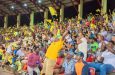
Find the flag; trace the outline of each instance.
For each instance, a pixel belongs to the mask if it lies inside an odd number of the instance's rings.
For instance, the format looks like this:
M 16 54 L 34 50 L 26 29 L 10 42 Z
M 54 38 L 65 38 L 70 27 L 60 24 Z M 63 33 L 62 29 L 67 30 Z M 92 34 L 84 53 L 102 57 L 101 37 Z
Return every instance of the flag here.
M 54 27 L 54 25 L 52 25 L 50 29 L 51 33 L 53 31 Z
M 57 12 L 53 7 L 49 7 L 50 12 L 52 16 L 55 15 L 57 16 Z
M 51 24 L 51 19 L 47 19 L 46 22 L 50 24 Z
M 50 19 L 45 19 L 46 24 L 44 25 L 46 29 L 50 29 L 51 27 L 52 20 Z
M 100 12 L 100 9 L 97 9 L 96 12 Z
M 90 27 L 93 29 L 96 28 L 96 25 L 92 23 L 91 23 Z

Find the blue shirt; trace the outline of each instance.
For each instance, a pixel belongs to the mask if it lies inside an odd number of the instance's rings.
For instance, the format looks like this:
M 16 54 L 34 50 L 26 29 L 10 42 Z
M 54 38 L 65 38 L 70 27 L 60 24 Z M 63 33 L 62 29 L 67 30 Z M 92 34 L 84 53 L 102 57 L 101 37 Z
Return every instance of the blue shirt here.
M 75 63 L 74 59 L 72 59 L 68 62 L 66 58 L 62 66 L 65 70 L 64 75 L 68 74 L 72 74 L 74 71 L 74 67 Z
M 69 52 L 73 52 L 74 53 L 76 49 L 75 48 L 71 48 L 70 47 Z
M 15 56 L 18 50 L 14 50 L 13 52 Z

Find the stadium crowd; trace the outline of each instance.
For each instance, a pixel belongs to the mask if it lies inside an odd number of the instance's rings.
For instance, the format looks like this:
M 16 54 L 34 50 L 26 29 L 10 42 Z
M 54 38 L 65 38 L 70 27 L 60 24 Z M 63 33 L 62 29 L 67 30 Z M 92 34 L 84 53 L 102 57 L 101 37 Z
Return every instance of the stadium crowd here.
M 0 64 L 2 68 L 6 70 L 11 71 L 16 75 L 22 74 L 37 75 L 106 75 L 109 73 L 115 72 L 115 15 L 91 15 L 91 14 L 84 19 L 77 18 L 65 20 L 63 22 L 59 22 L 55 20 L 51 22 L 47 22 L 47 26 L 46 24 L 41 26 L 37 25 L 31 26 L 32 27 L 25 26 L 17 28 L 13 27 L 5 28 L 7 29 L 1 28 L 0 31 Z

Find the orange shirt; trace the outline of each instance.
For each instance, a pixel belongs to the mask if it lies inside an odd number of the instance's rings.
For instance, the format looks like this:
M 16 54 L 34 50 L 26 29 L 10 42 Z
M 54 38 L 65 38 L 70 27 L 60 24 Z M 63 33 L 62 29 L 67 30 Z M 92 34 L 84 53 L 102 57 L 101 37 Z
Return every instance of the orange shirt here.
M 76 74 L 78 75 L 82 75 L 82 70 L 84 66 L 84 63 L 82 62 L 77 62 L 75 65 Z

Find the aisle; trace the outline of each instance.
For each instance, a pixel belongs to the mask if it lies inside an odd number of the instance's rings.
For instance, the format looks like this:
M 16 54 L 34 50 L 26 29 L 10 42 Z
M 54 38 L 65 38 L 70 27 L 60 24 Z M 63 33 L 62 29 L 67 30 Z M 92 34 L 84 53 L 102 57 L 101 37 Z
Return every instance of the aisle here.
M 0 75 L 14 75 L 7 72 L 3 71 L 0 67 Z

